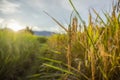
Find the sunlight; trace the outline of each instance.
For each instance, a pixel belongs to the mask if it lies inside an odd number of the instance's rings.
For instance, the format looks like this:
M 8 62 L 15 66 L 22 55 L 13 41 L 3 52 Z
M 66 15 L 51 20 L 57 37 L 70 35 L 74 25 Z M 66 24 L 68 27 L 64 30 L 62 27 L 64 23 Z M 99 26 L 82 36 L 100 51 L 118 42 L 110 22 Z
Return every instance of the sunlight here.
M 24 28 L 23 27 L 20 23 L 17 23 L 19 22 L 12 20 L 14 21 L 9 22 L 8 24 L 8 28 L 9 28 L 16 32 Z

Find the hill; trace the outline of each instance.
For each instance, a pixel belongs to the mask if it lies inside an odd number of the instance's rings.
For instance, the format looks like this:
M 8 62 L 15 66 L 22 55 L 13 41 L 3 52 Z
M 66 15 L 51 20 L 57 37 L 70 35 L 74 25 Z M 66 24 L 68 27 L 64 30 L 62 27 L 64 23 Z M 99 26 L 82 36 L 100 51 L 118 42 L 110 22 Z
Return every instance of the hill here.
M 45 31 L 33 31 L 34 33 L 34 35 L 43 36 L 52 36 L 50 35 L 55 34 L 55 32 Z

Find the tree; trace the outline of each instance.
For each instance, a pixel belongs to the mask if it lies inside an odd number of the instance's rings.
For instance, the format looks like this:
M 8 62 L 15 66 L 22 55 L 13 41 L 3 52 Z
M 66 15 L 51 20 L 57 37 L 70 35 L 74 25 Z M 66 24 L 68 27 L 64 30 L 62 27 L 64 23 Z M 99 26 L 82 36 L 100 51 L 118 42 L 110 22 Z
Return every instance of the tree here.
M 32 30 L 28 25 L 25 30 L 25 31 L 30 33 L 33 34 L 33 31 Z

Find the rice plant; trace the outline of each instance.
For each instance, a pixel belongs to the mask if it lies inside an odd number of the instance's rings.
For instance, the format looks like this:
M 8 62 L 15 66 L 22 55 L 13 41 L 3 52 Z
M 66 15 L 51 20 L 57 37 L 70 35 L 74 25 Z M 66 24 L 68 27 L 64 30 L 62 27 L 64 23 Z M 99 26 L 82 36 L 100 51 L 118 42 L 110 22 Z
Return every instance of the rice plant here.
M 114 6 L 113 7 L 112 12 L 108 14 L 108 13 L 103 11 L 103 13 L 107 21 L 104 21 L 102 17 L 98 13 L 95 9 L 92 9 L 92 10 L 96 16 L 97 16 L 95 20 L 92 19 L 92 15 L 89 11 L 89 25 L 86 25 L 84 20 L 83 20 L 78 12 L 75 7 L 71 0 L 69 0 L 76 14 L 80 20 L 82 24 L 82 27 L 84 27 L 84 31 L 82 32 L 78 30 L 76 30 L 74 24 L 71 25 L 71 22 L 69 27 L 68 25 L 68 29 L 65 29 L 65 27 L 61 24 L 54 18 L 50 16 L 58 25 L 63 26 L 61 27 L 66 30 L 64 31 L 67 31 L 66 38 L 68 38 L 68 43 L 67 41 L 62 43 L 63 44 L 67 43 L 68 45 L 67 44 L 64 48 L 65 51 L 66 49 L 66 55 L 69 55 L 66 60 L 69 62 L 62 62 L 65 63 L 68 67 L 68 71 L 72 72 L 74 74 L 67 74 L 67 78 L 65 75 L 65 79 L 80 80 L 90 80 L 88 79 L 97 80 L 114 80 L 114 79 L 118 80 L 120 79 L 119 74 L 120 76 L 120 65 L 119 61 L 120 53 L 119 55 L 120 45 L 120 39 L 119 34 L 120 28 L 120 13 L 116 11 L 118 10 L 117 9 L 116 5 Z M 52 64 L 51 66 L 45 65 L 54 69 L 56 67 Z M 55 45 L 54 47 L 55 49 L 55 46 L 63 46 L 59 44 L 53 44 Z M 60 42 L 60 39 L 55 38 L 58 40 L 55 40 Z M 76 48 L 80 45 L 79 49 Z M 64 69 L 64 67 L 61 67 L 61 69 Z M 73 18 L 73 22 L 74 20 L 76 18 Z M 61 52 L 63 51 L 61 49 L 60 53 Z M 75 34 L 73 33 L 71 32 L 75 32 Z M 72 75 L 73 77 L 69 76 Z M 63 53 L 61 53 L 62 56 Z M 58 69 L 59 67 L 59 66 L 57 67 Z M 51 41 L 50 44 L 52 43 Z M 78 74 L 81 73 L 83 74 Z M 74 40 L 75 38 L 75 42 Z M 81 52 L 82 50 L 82 54 Z M 55 67 L 51 67 L 53 66 Z M 74 78 L 75 77 L 77 78 Z

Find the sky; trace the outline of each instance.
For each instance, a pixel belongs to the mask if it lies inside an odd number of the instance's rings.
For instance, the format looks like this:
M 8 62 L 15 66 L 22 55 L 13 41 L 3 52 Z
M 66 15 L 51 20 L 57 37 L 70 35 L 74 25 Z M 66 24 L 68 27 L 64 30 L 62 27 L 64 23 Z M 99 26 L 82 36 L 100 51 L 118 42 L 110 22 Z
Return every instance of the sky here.
M 32 27 L 33 30 L 42 30 L 53 31 L 57 32 L 58 31 L 62 31 L 62 29 L 48 16 L 43 12 L 45 11 L 55 18 L 62 24 L 65 26 L 67 26 L 69 24 L 70 20 L 70 15 L 73 10 L 69 2 L 69 0 L 0 0 L 0 23 L 1 27 L 7 26 L 11 28 L 17 27 L 19 29 L 26 28 L 24 27 L 28 26 Z M 101 10 L 108 11 L 109 13 L 111 6 L 113 0 L 72 0 L 75 6 L 83 19 L 84 20 L 87 22 L 88 20 L 88 10 L 93 8 L 102 15 L 101 12 L 103 11 Z

